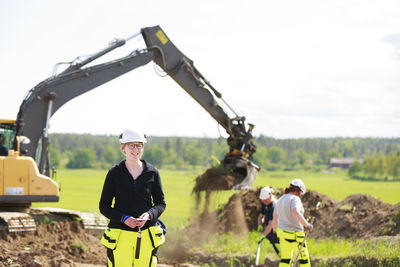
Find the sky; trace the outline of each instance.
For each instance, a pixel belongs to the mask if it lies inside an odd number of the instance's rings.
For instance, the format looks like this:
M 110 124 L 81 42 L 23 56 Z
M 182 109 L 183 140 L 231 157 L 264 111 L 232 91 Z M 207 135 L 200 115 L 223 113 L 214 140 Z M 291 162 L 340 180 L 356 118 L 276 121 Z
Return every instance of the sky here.
M 160 25 L 169 38 L 194 64 L 203 75 L 222 95 L 224 99 L 238 114 L 246 117 L 246 122 L 255 124 L 253 134 L 281 138 L 330 137 L 400 137 L 400 1 L 331 0 L 246 1 L 226 0 L 180 1 L 176 0 L 162 1 L 107 1 L 1 0 L 0 5 L 0 68 L 1 118 L 15 119 L 21 103 L 26 93 L 43 80 L 51 76 L 55 63 L 70 61 L 81 55 L 90 55 L 106 47 L 113 38 L 128 38 L 144 27 Z M 153 136 L 227 137 L 224 129 L 177 84 L 169 77 L 160 77 L 155 73 L 153 64 L 149 63 L 68 102 L 53 115 L 50 122 L 50 133 L 120 134 L 125 128 L 137 129 Z M 146 47 L 141 38 L 136 38 L 117 51 L 92 64 L 97 64 L 127 55 L 133 50 Z M 234 115 L 221 104 L 230 117 Z

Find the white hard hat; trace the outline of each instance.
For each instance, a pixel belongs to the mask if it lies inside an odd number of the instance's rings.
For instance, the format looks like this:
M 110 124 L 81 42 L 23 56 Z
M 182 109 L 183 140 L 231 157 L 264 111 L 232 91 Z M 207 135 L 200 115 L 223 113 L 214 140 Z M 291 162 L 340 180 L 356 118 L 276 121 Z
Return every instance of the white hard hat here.
M 303 180 L 298 179 L 294 179 L 291 183 L 291 185 L 295 186 L 301 189 L 302 193 L 302 194 L 306 193 L 306 188 L 303 182 L 301 181 Z
M 145 143 L 147 142 L 146 137 L 143 133 L 142 133 L 127 129 L 126 128 L 120 136 L 119 136 L 121 145 L 122 144 L 132 142 L 138 142 Z
M 262 200 L 269 199 L 267 198 L 271 197 L 272 193 L 272 190 L 267 186 L 265 187 L 264 187 L 261 189 L 259 198 Z

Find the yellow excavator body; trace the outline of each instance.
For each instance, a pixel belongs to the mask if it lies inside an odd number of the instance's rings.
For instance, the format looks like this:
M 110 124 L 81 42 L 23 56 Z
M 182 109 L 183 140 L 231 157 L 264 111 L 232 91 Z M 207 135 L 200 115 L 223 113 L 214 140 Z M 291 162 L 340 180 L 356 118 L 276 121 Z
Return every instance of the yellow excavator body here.
M 33 196 L 42 196 L 48 200 L 58 201 L 59 195 L 59 187 L 55 181 L 41 174 L 40 173 L 35 162 L 31 157 L 19 156 L 11 150 L 9 152 L 9 156 L 0 156 L 0 196 L 13 196 L 14 199 L 19 202 L 26 200 L 28 202 L 34 201 L 35 199 L 39 200 L 40 198 Z
M 8 156 L 0 155 L 0 207 L 6 206 L 11 207 L 15 204 L 19 204 L 16 206 L 30 206 L 30 203 L 35 202 L 59 202 L 59 188 L 56 182 L 48 177 L 40 173 L 36 163 L 32 157 L 24 156 L 20 156 L 20 142 L 29 142 L 28 138 L 21 136 L 17 136 L 17 150 L 12 149 L 12 142 L 15 126 L 15 120 L 0 119 L 1 132 L 3 140 L 2 139 L 2 144 L 8 151 Z
M 98 235 L 102 233 L 107 225 L 106 218 L 92 213 L 54 208 L 30 208 L 32 202 L 59 202 L 59 186 L 54 180 L 45 175 L 41 174 L 34 159 L 29 156 L 21 155 L 20 148 L 20 143 L 25 143 L 30 142 L 29 138 L 22 136 L 16 136 L 17 145 L 15 150 L 12 149 L 12 141 L 15 135 L 15 120 L 0 119 L 0 130 L 1 138 L 0 143 L 4 148 L 0 157 L 0 231 L 14 232 L 25 231 L 36 231 L 36 225 L 35 220 L 41 221 L 45 217 L 49 217 L 53 220 L 74 220 L 78 217 L 85 231 Z M 8 155 L 5 155 L 4 149 L 8 151 Z

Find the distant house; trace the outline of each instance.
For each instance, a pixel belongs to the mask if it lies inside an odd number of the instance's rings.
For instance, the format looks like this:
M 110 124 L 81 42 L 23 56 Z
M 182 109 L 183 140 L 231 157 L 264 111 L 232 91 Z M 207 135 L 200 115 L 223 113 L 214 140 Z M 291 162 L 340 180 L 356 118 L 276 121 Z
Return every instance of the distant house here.
M 360 161 L 358 162 L 363 163 L 363 161 L 362 159 L 348 158 L 331 158 L 330 161 L 330 167 L 339 167 L 345 169 L 349 168 L 351 164 L 355 161 Z

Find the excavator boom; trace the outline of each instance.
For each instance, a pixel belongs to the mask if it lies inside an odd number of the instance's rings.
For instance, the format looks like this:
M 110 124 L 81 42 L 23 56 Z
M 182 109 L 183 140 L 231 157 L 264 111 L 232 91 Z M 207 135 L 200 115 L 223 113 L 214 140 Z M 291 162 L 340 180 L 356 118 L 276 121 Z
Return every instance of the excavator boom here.
M 50 164 L 48 154 L 48 137 L 49 121 L 53 114 L 67 102 L 93 89 L 141 66 L 154 62 L 160 67 L 206 110 L 226 131 L 229 136 L 227 140 L 229 148 L 222 163 L 226 168 L 243 174 L 241 183 L 235 185 L 235 189 L 245 189 L 252 186 L 259 168 L 251 160 L 256 150 L 251 133 L 254 126 L 250 123 L 246 130 L 245 116 L 239 116 L 225 101 L 222 96 L 195 67 L 192 60 L 185 56 L 170 40 L 159 26 L 142 28 L 141 32 L 131 37 L 142 35 L 147 47 L 141 50 L 136 50 L 124 57 L 111 61 L 87 67 L 86 65 L 125 44 L 128 39 L 119 39 L 115 40 L 102 50 L 82 60 L 75 60 L 63 71 L 59 74 L 55 73 L 47 79 L 41 82 L 29 91 L 21 104 L 16 120 L 0 120 L 1 143 L 7 138 L 8 155 L 4 153 L 4 147 L 0 153 L 0 209 L 8 212 L 0 212 L 0 228 L 6 228 L 10 231 L 23 231 L 35 229 L 32 217 L 26 213 L 17 213 L 30 207 L 31 202 L 50 202 L 59 200 L 59 187 L 50 177 Z M 81 217 L 85 229 L 98 230 L 105 227 L 107 221 L 97 219 L 91 215 L 65 210 L 46 210 L 50 213 Z M 235 116 L 230 117 L 218 102 L 222 100 Z M 34 211 L 40 215 L 43 211 Z
M 253 173 L 249 180 L 245 178 L 247 187 L 251 186 L 254 181 L 258 168 L 251 160 L 256 150 L 251 133 L 254 126 L 250 124 L 246 130 L 245 117 L 239 116 L 232 110 L 235 115 L 231 118 L 218 102 L 223 100 L 230 110 L 232 108 L 222 99 L 222 94 L 215 89 L 195 67 L 192 60 L 185 56 L 170 40 L 159 26 L 155 26 L 142 29 L 140 33 L 145 41 L 147 47 L 141 50 L 136 50 L 127 56 L 108 62 L 87 67 L 86 65 L 125 44 L 127 40 L 119 39 L 114 41 L 104 49 L 81 61 L 70 64 L 63 72 L 56 74 L 41 82 L 29 91 L 21 105 L 16 119 L 13 149 L 17 151 L 26 151 L 26 156 L 35 159 L 38 163 L 39 173 L 50 176 L 50 165 L 48 155 L 48 135 L 49 121 L 53 114 L 67 102 L 93 89 L 141 66 L 154 62 L 158 65 L 207 111 L 226 131 L 229 135 L 228 140 L 229 150 L 222 163 L 227 167 L 233 169 L 245 169 L 248 174 Z M 30 139 L 30 143 L 21 144 L 17 141 L 19 136 L 25 136 Z
M 221 94 L 204 77 L 195 67 L 192 60 L 185 56 L 169 39 L 159 26 L 142 29 L 141 33 L 147 45 L 146 49 L 133 51 L 130 55 L 110 62 L 83 68 L 87 64 L 107 53 L 125 44 L 125 40 L 117 40 L 101 51 L 88 58 L 82 62 L 73 64 L 60 74 L 51 77 L 40 83 L 29 91 L 20 107 L 16 123 L 16 136 L 26 135 L 32 141 L 28 144 L 22 145 L 21 149 L 26 150 L 28 156 L 36 158 L 39 141 L 41 139 L 40 159 L 39 168 L 40 172 L 49 175 L 50 168 L 47 155 L 48 143 L 48 127 L 51 116 L 63 105 L 72 99 L 136 68 L 154 61 L 191 96 L 225 129 L 229 136 L 228 141 L 230 148 L 229 153 L 251 160 L 256 148 L 252 141 L 251 131 L 252 127 L 246 130 L 245 117 L 239 116 L 233 111 L 236 116 L 231 119 L 217 101 L 216 97 L 223 100 Z M 15 150 L 17 145 L 15 140 L 14 144 Z

